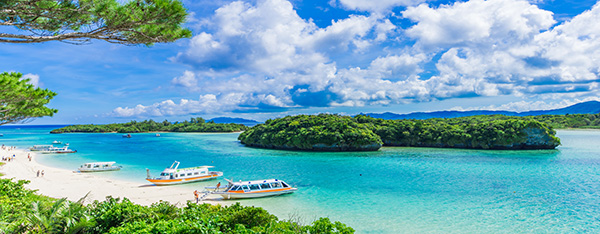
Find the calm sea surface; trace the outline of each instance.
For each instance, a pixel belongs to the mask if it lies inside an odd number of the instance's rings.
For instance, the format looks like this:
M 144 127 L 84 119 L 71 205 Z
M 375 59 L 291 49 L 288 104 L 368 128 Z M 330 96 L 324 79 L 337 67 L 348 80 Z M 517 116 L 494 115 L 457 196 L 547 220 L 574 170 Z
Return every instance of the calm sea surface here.
M 223 171 L 226 178 L 237 180 L 281 179 L 299 188 L 296 193 L 284 196 L 238 201 L 243 204 L 263 207 L 283 219 L 293 218 L 307 224 L 319 217 L 325 217 L 348 224 L 360 233 L 600 233 L 600 131 L 557 131 L 563 143 L 557 150 L 511 151 L 494 151 L 418 148 L 383 148 L 378 152 L 328 153 L 296 152 L 247 148 L 237 141 L 238 134 L 162 133 L 157 137 L 153 134 L 132 134 L 133 138 L 124 138 L 119 134 L 48 134 L 54 126 L 18 127 L 2 125 L 0 143 L 25 148 L 37 144 L 48 144 L 55 140 L 70 143 L 70 147 L 79 151 L 75 154 L 50 155 L 39 158 L 43 164 L 73 170 L 83 163 L 93 161 L 116 161 L 125 167 L 121 171 L 104 173 L 103 176 L 146 184 L 146 167 L 155 175 L 175 161 L 181 161 L 181 167 L 213 165 L 215 170 Z M 215 186 L 216 181 L 183 185 L 200 189 L 206 186 Z

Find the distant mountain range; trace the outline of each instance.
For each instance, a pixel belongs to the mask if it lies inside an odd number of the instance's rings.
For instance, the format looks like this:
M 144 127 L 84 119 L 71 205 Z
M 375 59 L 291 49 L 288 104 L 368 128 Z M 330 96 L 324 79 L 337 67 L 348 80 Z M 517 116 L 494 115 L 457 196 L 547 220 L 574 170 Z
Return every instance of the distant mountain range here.
M 485 110 L 463 111 L 447 111 L 425 112 L 417 112 L 406 114 L 398 114 L 389 112 L 381 113 L 366 113 L 362 114 L 375 118 L 388 119 L 418 119 L 441 118 L 450 118 L 471 116 L 478 115 L 496 115 L 519 116 L 555 115 L 574 114 L 595 114 L 600 113 L 600 102 L 596 101 L 587 101 L 563 108 L 550 110 L 542 110 L 522 112 L 500 111 Z
M 208 121 L 212 121 L 216 123 L 230 123 L 243 124 L 247 126 L 252 126 L 257 124 L 260 123 L 254 120 L 241 118 L 222 117 L 218 117 L 216 118 L 211 119 Z

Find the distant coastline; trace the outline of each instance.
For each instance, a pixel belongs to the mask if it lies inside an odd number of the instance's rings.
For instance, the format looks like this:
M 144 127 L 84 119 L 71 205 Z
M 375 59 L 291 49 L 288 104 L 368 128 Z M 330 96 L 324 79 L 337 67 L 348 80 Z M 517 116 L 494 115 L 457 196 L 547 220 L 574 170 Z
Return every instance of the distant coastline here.
M 172 123 L 166 120 L 162 122 L 158 122 L 151 120 L 139 121 L 133 121 L 126 123 L 118 123 L 98 125 L 91 124 L 81 125 L 72 125 L 52 130 L 50 133 L 56 134 L 61 133 L 108 133 L 112 132 L 119 133 L 137 133 L 160 132 L 240 132 L 248 129 L 248 127 L 242 124 L 228 123 L 216 123 L 212 121 L 207 122 L 201 118 L 192 118 L 188 121 Z

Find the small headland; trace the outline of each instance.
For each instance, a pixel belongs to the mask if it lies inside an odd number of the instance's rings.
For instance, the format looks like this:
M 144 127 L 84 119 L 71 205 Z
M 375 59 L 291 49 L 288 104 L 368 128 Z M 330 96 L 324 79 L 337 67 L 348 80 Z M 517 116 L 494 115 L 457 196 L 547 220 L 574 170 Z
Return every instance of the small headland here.
M 268 120 L 263 124 L 259 124 L 240 134 L 238 138 L 245 145 L 254 147 L 275 149 L 292 150 L 317 151 L 375 151 L 379 149 L 383 143 L 379 137 L 365 125 L 358 122 L 353 117 L 327 114 L 321 114 L 319 115 L 305 115 L 289 116 L 282 118 L 272 120 Z

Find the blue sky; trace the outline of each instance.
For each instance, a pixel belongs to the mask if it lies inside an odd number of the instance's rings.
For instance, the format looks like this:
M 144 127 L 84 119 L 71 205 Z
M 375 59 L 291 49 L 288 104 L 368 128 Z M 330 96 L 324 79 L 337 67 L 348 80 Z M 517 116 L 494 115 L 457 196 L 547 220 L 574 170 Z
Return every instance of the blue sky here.
M 248 118 L 262 121 L 291 114 L 338 113 L 351 115 L 363 112 L 385 112 L 406 113 L 420 111 L 487 109 L 521 111 L 558 108 L 584 101 L 599 100 L 600 46 L 600 5 L 595 1 L 555 0 L 504 0 L 438 1 L 416 0 L 339 0 L 319 1 L 315 0 L 197 1 L 184 0 L 190 14 L 186 24 L 193 32 L 192 38 L 150 47 L 118 45 L 96 40 L 88 45 L 74 45 L 58 42 L 31 44 L 0 44 L 0 71 L 16 71 L 22 73 L 38 86 L 58 93 L 49 106 L 60 110 L 55 116 L 36 119 L 29 124 L 109 123 L 148 119 L 177 121 L 197 116 L 208 118 L 223 116 Z M 14 30 L 0 27 L 0 32 Z

